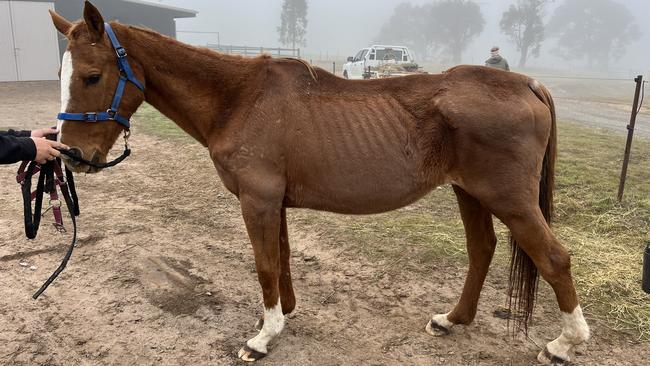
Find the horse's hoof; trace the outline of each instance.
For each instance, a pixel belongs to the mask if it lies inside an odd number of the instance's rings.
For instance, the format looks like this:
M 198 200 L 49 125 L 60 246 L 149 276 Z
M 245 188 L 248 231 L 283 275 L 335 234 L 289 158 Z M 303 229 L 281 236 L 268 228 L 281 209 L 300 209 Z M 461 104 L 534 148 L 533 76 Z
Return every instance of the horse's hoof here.
M 264 318 L 259 318 L 255 325 L 255 329 L 258 331 L 261 331 L 263 327 L 264 323 Z
M 245 345 L 238 353 L 238 358 L 239 358 L 244 361 L 249 362 L 254 362 L 263 358 L 266 356 L 266 353 L 259 352 Z
M 564 366 L 569 366 L 573 364 L 567 359 L 562 358 L 558 356 L 554 355 L 545 347 L 544 350 L 539 353 L 537 358 L 539 362 L 543 364 L 549 366 L 557 366 L 561 365 Z
M 438 324 L 432 320 L 430 320 L 426 326 L 425 331 L 429 334 L 436 337 L 445 336 L 449 334 L 450 334 L 450 329 Z

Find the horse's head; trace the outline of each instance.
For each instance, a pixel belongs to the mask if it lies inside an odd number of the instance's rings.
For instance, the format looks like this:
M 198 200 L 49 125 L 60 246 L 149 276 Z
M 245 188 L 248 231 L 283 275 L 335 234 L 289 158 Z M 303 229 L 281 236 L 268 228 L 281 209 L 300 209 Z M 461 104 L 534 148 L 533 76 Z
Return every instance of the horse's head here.
M 60 140 L 71 148 L 71 153 L 90 161 L 100 163 L 106 162 L 108 153 L 122 132 L 128 128 L 128 120 L 144 99 L 144 92 L 131 82 L 126 83 L 117 111 L 111 110 L 118 87 L 120 76 L 125 74 L 118 67 L 118 57 L 115 49 L 108 36 L 104 21 L 100 13 L 93 5 L 86 1 L 82 20 L 72 23 L 54 12 L 50 11 L 55 28 L 68 39 L 68 45 L 63 58 L 60 72 L 61 84 L 61 112 L 68 115 L 59 116 Z M 92 172 L 99 171 L 84 164 L 80 164 L 64 157 L 65 164 L 76 172 Z M 144 82 L 142 68 L 130 58 L 129 63 L 135 79 Z M 93 113 L 101 114 L 106 120 L 93 122 Z M 124 123 L 105 117 L 116 115 Z

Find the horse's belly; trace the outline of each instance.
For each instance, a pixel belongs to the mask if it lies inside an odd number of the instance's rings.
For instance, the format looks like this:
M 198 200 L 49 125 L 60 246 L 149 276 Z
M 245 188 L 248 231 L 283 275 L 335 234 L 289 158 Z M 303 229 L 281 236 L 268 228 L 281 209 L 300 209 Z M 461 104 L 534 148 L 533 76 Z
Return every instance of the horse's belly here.
M 365 214 L 385 212 L 405 206 L 417 200 L 430 191 L 432 187 L 424 180 L 416 162 L 403 159 L 358 159 L 343 161 L 329 169 L 325 168 L 320 164 L 313 164 L 313 170 L 300 172 L 303 179 L 289 176 L 285 201 L 286 207 L 300 207 L 349 214 Z
M 416 121 L 392 97 L 376 96 L 352 100 L 346 99 L 326 100 L 309 104 L 309 115 L 287 123 L 286 141 L 287 173 L 287 188 L 284 205 L 337 212 L 358 214 L 384 212 L 409 204 L 428 192 L 432 188 L 427 184 L 430 180 L 423 171 L 422 156 L 419 146 L 421 142 L 416 127 Z

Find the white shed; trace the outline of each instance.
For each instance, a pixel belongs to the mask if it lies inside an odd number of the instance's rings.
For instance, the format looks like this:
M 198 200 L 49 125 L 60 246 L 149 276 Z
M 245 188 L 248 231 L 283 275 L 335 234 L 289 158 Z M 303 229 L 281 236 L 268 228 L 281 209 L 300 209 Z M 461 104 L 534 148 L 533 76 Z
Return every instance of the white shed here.
M 57 34 L 47 9 L 54 9 L 54 1 L 33 1 L 0 0 L 0 81 L 57 80 L 60 63 L 58 40 Z
M 67 44 L 65 38 L 57 34 L 47 10 L 52 9 L 69 20 L 82 18 L 83 0 L 0 0 L 0 81 L 57 80 L 60 61 Z M 175 19 L 193 17 L 197 15 L 196 11 L 174 7 L 163 4 L 139 0 L 92 0 L 93 4 L 100 10 L 106 21 L 117 20 L 125 23 L 147 27 L 174 38 L 176 34 Z

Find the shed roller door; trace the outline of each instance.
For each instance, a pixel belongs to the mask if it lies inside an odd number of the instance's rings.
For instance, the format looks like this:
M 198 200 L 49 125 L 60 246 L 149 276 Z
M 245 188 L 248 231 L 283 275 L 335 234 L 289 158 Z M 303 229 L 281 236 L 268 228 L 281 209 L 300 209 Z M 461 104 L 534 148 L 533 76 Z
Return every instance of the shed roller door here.
M 57 34 L 47 10 L 55 8 L 52 2 L 8 1 L 0 0 L 0 81 L 58 80 L 59 56 Z
M 17 68 L 15 54 L 15 49 L 12 32 L 12 24 L 9 3 L 9 1 L 0 1 L 0 82 L 5 81 L 18 81 Z
M 16 59 L 19 81 L 38 80 L 58 80 L 59 54 L 57 34 L 48 11 L 55 8 L 51 2 L 10 1 L 10 10 L 12 15 L 14 42 L 16 49 Z

